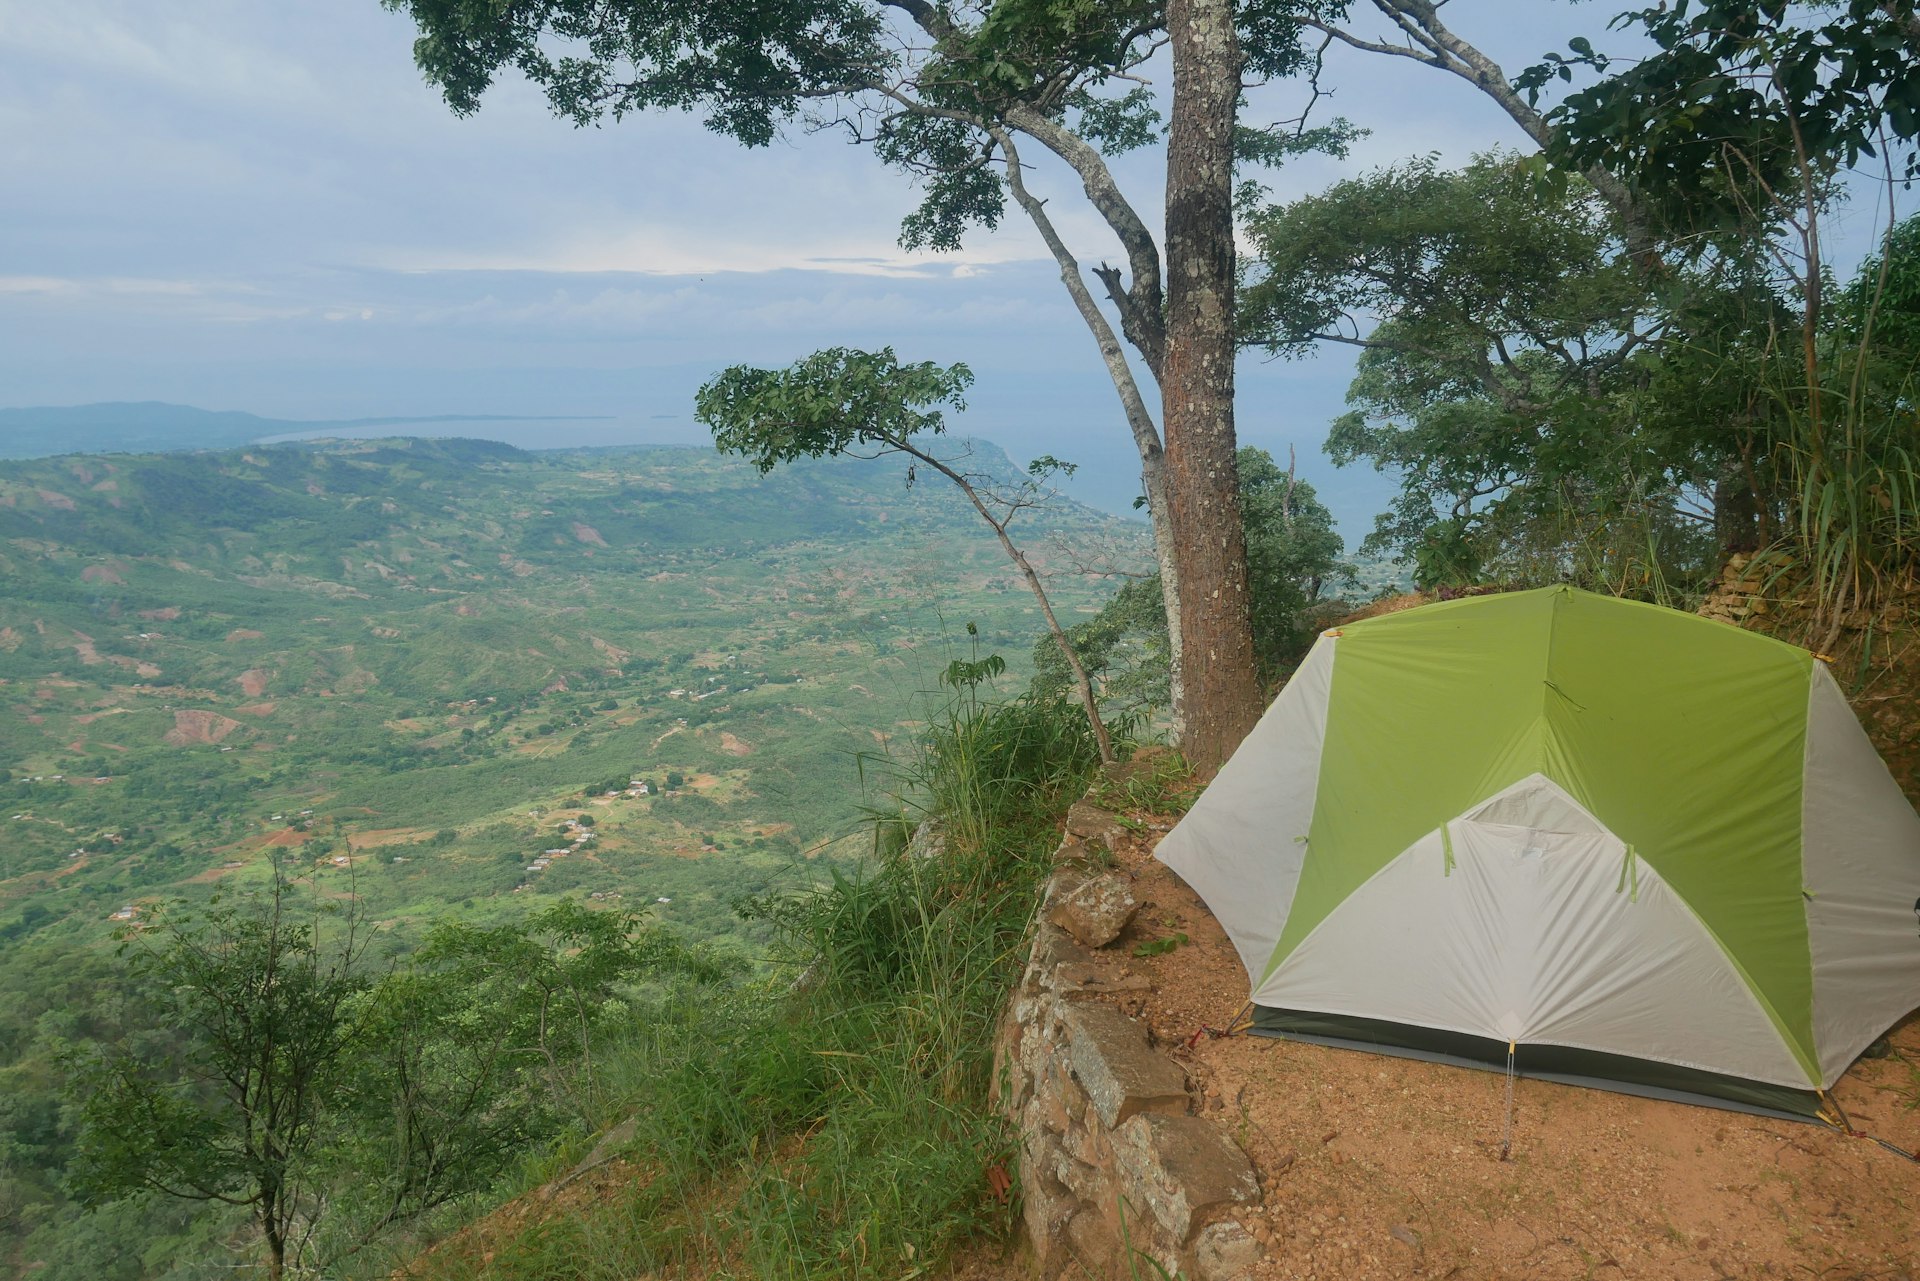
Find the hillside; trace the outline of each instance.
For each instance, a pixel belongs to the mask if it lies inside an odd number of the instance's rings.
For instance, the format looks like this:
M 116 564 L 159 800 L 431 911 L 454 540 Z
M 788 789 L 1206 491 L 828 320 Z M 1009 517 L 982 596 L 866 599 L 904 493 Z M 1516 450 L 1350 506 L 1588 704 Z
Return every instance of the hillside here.
M 52 1206 L 63 1144 L 51 1055 L 65 1039 L 108 1030 L 93 998 L 111 976 L 110 929 L 163 898 L 260 883 L 274 854 L 310 871 L 327 893 L 360 895 L 397 951 L 436 918 L 501 919 L 564 893 L 643 905 L 690 937 L 742 940 L 732 904 L 760 889 L 804 884 L 861 816 L 860 755 L 884 755 L 975 623 L 980 649 L 1022 664 L 1038 624 L 1037 609 L 978 518 L 935 486 L 905 487 L 897 467 L 865 462 L 802 465 L 766 476 L 703 449 L 529 453 L 482 441 L 384 441 L 180 455 L 75 456 L 0 467 L 0 749 L 9 768 L 0 861 L 0 1081 L 16 1152 L 0 1190 L 0 1228 L 20 1206 Z M 1140 539 L 1138 527 L 1065 503 L 1026 530 L 1041 560 L 1055 538 Z M 1068 575 L 1054 584 L 1064 610 L 1091 613 L 1103 589 Z M 977 445 L 978 465 L 1009 467 L 991 446 Z
M 420 424 L 530 421 L 519 417 L 495 415 L 446 415 L 314 421 L 271 418 L 240 411 L 218 411 L 154 401 L 138 402 L 107 402 L 83 405 L 0 408 L 0 458 L 26 459 L 74 453 L 165 451 L 231 448 L 271 438 L 334 429 L 369 427 L 396 428 Z

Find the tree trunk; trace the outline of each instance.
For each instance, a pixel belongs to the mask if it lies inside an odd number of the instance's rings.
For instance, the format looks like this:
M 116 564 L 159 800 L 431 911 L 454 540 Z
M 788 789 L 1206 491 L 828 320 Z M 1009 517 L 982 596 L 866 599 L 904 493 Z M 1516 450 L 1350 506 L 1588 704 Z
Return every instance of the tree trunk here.
M 1173 65 L 1173 100 L 1168 156 L 1166 217 L 1167 341 L 1162 388 L 1168 503 L 1180 591 L 1180 645 L 1183 663 L 1181 747 L 1196 768 L 1211 773 L 1230 756 L 1262 711 L 1253 655 L 1245 548 L 1239 501 L 1233 411 L 1235 343 L 1233 329 L 1235 262 L 1232 210 L 1232 152 L 1242 62 L 1230 0 L 1171 0 L 1167 13 Z
M 1061 279 L 1097 345 L 1122 406 L 1142 464 L 1141 478 L 1153 535 L 1169 638 L 1169 677 L 1172 700 L 1172 731 L 1177 742 L 1183 735 L 1179 592 L 1179 577 L 1168 510 L 1165 459 L 1161 438 L 1121 345 L 1083 278 L 1080 265 L 1058 232 L 1042 202 L 1026 186 L 1019 152 L 1008 130 L 989 129 L 1006 156 L 1007 181 L 1014 198 L 1035 225 L 1059 267 Z M 1144 260 L 1153 263 L 1149 292 L 1158 323 L 1160 292 L 1157 251 L 1151 251 Z M 1099 272 L 1116 301 L 1128 294 L 1117 284 L 1117 272 L 1106 267 Z M 1140 346 L 1154 369 L 1165 347 L 1156 339 L 1152 348 Z M 1074 155 L 1080 164 L 1098 164 L 1097 152 L 1091 160 L 1063 146 L 1057 150 Z M 1114 203 L 1131 214 L 1113 187 Z M 1116 226 L 1129 225 L 1116 213 L 1110 215 Z M 1088 179 L 1090 193 L 1099 185 Z
M 283 1231 L 272 1210 L 263 1219 L 264 1236 L 267 1248 L 266 1270 L 268 1281 L 282 1281 L 284 1274 L 286 1245 Z

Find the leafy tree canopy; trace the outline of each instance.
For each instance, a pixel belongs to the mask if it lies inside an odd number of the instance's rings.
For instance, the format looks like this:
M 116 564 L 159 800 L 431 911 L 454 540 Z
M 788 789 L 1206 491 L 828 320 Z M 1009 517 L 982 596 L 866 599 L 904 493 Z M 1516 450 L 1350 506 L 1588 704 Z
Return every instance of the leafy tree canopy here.
M 1754 211 L 1846 167 L 1888 151 L 1885 161 L 1910 182 L 1920 168 L 1920 24 L 1912 0 L 1846 0 L 1842 3 L 1809 3 L 1802 0 L 1677 0 L 1620 14 L 1610 25 L 1650 36 L 1659 52 L 1619 70 L 1584 37 L 1570 41 L 1570 56 L 1555 55 L 1518 76 L 1517 86 L 1534 96 L 1552 79 L 1570 80 L 1579 65 L 1610 74 L 1593 86 L 1571 94 L 1546 117 L 1555 132 L 1548 154 L 1579 171 L 1599 166 L 1623 178 L 1676 231 L 1752 224 Z
M 1402 491 L 1366 546 L 1413 557 L 1422 584 L 1474 580 L 1518 554 L 1533 572 L 1558 577 L 1590 538 L 1617 551 L 1622 517 L 1654 521 L 1670 538 L 1697 522 L 1679 506 L 1687 487 L 1711 488 L 1739 445 L 1741 408 L 1667 383 L 1675 359 L 1703 386 L 1725 362 L 1729 335 L 1756 323 L 1752 308 L 1735 307 L 1730 282 L 1698 272 L 1655 282 L 1637 267 L 1617 233 L 1612 211 L 1584 181 L 1499 151 L 1450 173 L 1425 159 L 1380 171 L 1259 215 L 1253 225 L 1257 254 L 1243 299 L 1243 333 L 1283 355 L 1329 340 L 1363 349 L 1346 414 L 1332 426 L 1328 451 L 1342 465 L 1364 459 L 1401 475 Z
M 416 62 L 457 113 L 472 113 L 501 73 L 516 69 L 545 92 L 553 112 L 581 126 L 654 108 L 699 112 L 710 129 L 750 146 L 767 146 L 785 127 L 840 128 L 922 182 L 927 196 L 902 226 L 902 243 L 950 249 L 970 225 L 994 227 L 1004 213 L 1005 189 L 989 163 L 995 148 L 988 126 L 1041 127 L 1050 147 L 1097 145 L 1117 154 L 1156 139 L 1159 119 L 1150 90 L 1120 77 L 1151 57 L 1163 41 L 1166 6 L 1155 0 L 978 0 L 953 5 L 917 0 L 763 0 L 721 4 L 698 0 L 381 0 L 417 23 Z M 1248 70 L 1262 78 L 1294 74 L 1318 56 L 1300 43 L 1302 16 L 1339 16 L 1347 0 L 1240 0 L 1235 9 Z M 1246 129 L 1241 152 L 1259 164 L 1315 147 L 1342 146 L 1354 131 L 1344 125 L 1316 131 L 1279 128 L 1263 139 Z
M 763 473 L 800 458 L 838 455 L 863 448 L 900 449 L 917 436 L 943 434 L 946 425 L 940 404 L 964 410 L 964 394 L 973 377 L 964 363 L 946 367 L 930 362 L 902 364 L 889 346 L 876 353 L 837 347 L 814 353 L 786 369 L 774 370 L 734 365 L 703 386 L 696 395 L 696 417 L 712 429 L 717 449 L 750 459 Z

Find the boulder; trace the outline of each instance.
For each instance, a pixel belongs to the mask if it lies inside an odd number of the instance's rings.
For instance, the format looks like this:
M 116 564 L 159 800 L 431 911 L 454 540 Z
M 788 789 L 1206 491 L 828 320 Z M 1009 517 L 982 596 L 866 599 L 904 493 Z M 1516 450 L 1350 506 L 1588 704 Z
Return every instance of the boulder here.
M 918 824 L 912 833 L 905 851 L 907 858 L 919 860 L 940 858 L 946 851 L 946 833 L 938 819 L 929 818 Z
M 1172 1240 L 1186 1244 L 1215 1212 L 1228 1207 L 1257 1203 L 1260 1195 L 1256 1174 L 1249 1159 L 1217 1123 L 1193 1116 L 1143 1113 L 1130 1118 L 1112 1137 L 1121 1187 L 1131 1202 L 1147 1211 Z
M 1046 913 L 1047 919 L 1064 930 L 1085 947 L 1098 948 L 1109 944 L 1126 928 L 1140 908 L 1129 878 L 1119 873 L 1106 873 L 1090 877 L 1049 896 Z
M 1114 849 L 1127 834 L 1127 830 L 1113 813 L 1083 800 L 1075 803 L 1070 807 L 1065 823 L 1065 833 L 1086 842 L 1101 842 L 1109 849 Z
M 1074 1004 L 1064 1011 L 1068 1063 L 1103 1125 L 1110 1129 L 1143 1112 L 1184 1113 L 1188 1105 L 1185 1073 L 1172 1060 L 1152 1050 L 1143 1027 L 1117 1009 L 1103 1004 Z

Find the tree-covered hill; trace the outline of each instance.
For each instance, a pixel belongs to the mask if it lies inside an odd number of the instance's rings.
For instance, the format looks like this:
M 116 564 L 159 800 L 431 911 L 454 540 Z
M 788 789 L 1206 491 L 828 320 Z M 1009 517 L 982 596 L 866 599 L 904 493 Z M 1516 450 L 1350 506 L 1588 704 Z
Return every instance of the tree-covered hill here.
M 167 900 L 261 885 L 276 853 L 326 895 L 359 897 L 397 956 L 438 920 L 512 920 L 561 895 L 648 910 L 689 937 L 745 943 L 732 904 L 756 891 L 805 883 L 861 814 L 860 754 L 884 753 L 921 718 L 920 697 L 964 644 L 1022 661 L 1039 627 L 1038 611 L 988 529 L 944 487 L 908 486 L 897 463 L 807 462 L 761 477 L 752 466 L 697 449 L 526 453 L 493 442 L 393 440 L 160 455 L 75 455 L 0 466 L 0 792 L 0 1228 L 51 1259 L 100 1233 L 164 1231 L 159 1220 L 95 1218 L 79 1238 L 62 1235 L 60 1173 L 71 1137 L 58 1100 L 57 1052 L 74 1042 L 123 1030 L 109 933 Z M 1062 540 L 1138 547 L 1141 528 L 1067 503 L 1022 515 L 1029 550 L 1060 569 Z M 1065 572 L 1052 583 L 1058 607 L 1090 616 L 1107 589 Z M 976 442 L 972 467 L 1010 472 L 998 450 Z
M 522 416 L 444 414 L 419 417 L 386 417 L 345 420 L 299 420 L 271 418 L 240 411 L 219 411 L 155 401 L 140 401 L 58 406 L 0 408 L 0 458 L 34 458 L 75 453 L 136 452 L 232 448 L 272 438 L 351 428 L 405 429 L 408 425 L 530 421 Z M 561 421 L 557 415 L 540 421 Z

